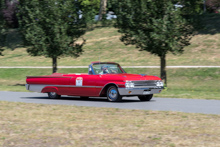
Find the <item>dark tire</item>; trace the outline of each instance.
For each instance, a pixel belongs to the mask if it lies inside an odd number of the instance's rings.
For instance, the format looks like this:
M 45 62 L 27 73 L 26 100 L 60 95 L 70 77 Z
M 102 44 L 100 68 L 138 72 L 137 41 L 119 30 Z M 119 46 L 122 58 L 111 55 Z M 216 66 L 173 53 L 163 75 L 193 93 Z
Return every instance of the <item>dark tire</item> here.
M 117 102 L 122 100 L 122 95 L 121 97 L 116 86 L 110 86 L 107 91 L 107 97 L 108 101 L 113 102 Z
M 141 100 L 139 101 L 150 101 L 152 99 L 153 95 L 153 94 L 149 95 L 145 95 L 139 96 L 137 97 Z
M 89 97 L 87 97 L 81 96 L 80 99 L 85 100 L 89 99 Z
M 55 99 L 56 98 L 60 98 L 62 96 L 60 95 L 59 95 L 55 92 L 49 92 L 48 95 L 49 98 Z

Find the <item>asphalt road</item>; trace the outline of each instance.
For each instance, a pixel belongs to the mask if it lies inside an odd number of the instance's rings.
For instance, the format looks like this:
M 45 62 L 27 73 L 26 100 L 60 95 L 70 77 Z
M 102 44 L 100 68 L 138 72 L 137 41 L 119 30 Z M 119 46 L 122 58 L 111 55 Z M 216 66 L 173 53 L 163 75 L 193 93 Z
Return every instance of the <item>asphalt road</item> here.
M 49 104 L 70 105 L 82 106 L 99 107 L 115 108 L 126 109 L 130 109 L 149 110 L 170 111 L 174 111 L 192 113 L 215 114 L 220 114 L 220 100 L 208 100 L 192 99 L 170 98 L 160 98 L 154 97 L 151 101 L 147 102 L 142 102 L 136 97 L 124 97 L 122 102 L 113 103 L 106 100 L 106 98 L 91 98 L 87 100 L 83 100 L 78 97 L 62 96 L 62 98 L 60 99 L 49 99 L 46 94 L 41 93 L 21 92 L 10 92 L 0 91 L 0 101 L 20 102 L 31 103 Z

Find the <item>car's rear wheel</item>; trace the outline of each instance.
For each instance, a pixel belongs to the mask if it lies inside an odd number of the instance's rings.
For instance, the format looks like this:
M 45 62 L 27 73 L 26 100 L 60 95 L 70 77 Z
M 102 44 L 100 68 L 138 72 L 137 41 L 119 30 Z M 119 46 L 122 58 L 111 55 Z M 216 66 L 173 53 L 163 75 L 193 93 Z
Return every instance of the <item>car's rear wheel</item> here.
M 53 99 L 56 98 L 60 98 L 62 96 L 60 95 L 59 95 L 55 92 L 49 92 L 48 95 L 48 97 Z
M 120 95 L 116 86 L 110 86 L 107 91 L 107 97 L 108 101 L 115 102 L 121 101 L 122 100 L 122 96 Z
M 152 99 L 153 95 L 153 94 L 149 95 L 145 95 L 139 96 L 137 97 L 141 100 L 139 101 L 150 101 Z

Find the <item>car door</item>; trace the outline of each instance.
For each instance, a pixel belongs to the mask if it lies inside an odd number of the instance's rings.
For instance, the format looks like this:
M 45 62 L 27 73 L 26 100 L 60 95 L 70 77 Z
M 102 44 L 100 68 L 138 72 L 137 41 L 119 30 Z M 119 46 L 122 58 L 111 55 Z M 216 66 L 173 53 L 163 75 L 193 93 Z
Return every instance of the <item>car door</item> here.
M 73 76 L 70 80 L 70 91 L 71 95 L 78 96 L 97 96 L 96 91 L 97 89 L 96 82 L 98 78 L 98 75 L 78 74 L 80 75 L 77 75 Z

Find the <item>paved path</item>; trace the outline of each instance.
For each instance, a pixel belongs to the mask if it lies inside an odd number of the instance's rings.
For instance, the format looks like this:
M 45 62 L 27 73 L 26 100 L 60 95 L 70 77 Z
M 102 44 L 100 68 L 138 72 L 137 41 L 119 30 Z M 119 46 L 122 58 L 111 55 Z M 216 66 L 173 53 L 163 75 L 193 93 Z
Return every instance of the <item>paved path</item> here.
M 0 91 L 0 101 L 22 102 L 29 103 L 51 104 L 68 105 L 86 106 L 95 107 L 106 107 L 111 108 L 130 109 L 149 110 L 170 111 L 175 111 L 191 113 L 215 114 L 220 114 L 220 100 L 207 100 L 191 99 L 169 98 L 155 98 L 155 97 L 149 102 L 143 102 L 139 101 L 137 97 L 130 97 L 128 98 L 124 97 L 122 102 L 113 103 L 106 100 L 106 98 L 91 98 L 87 100 L 83 100 L 77 97 L 62 96 L 62 98 L 60 99 L 49 99 L 46 94 L 39 93 L 23 92 L 8 92 Z
M 220 68 L 220 66 L 166 66 L 166 68 Z M 0 66 L 0 68 L 52 68 L 52 66 Z M 160 68 L 160 66 L 121 66 L 124 68 Z M 58 68 L 88 68 L 88 66 L 58 66 Z

